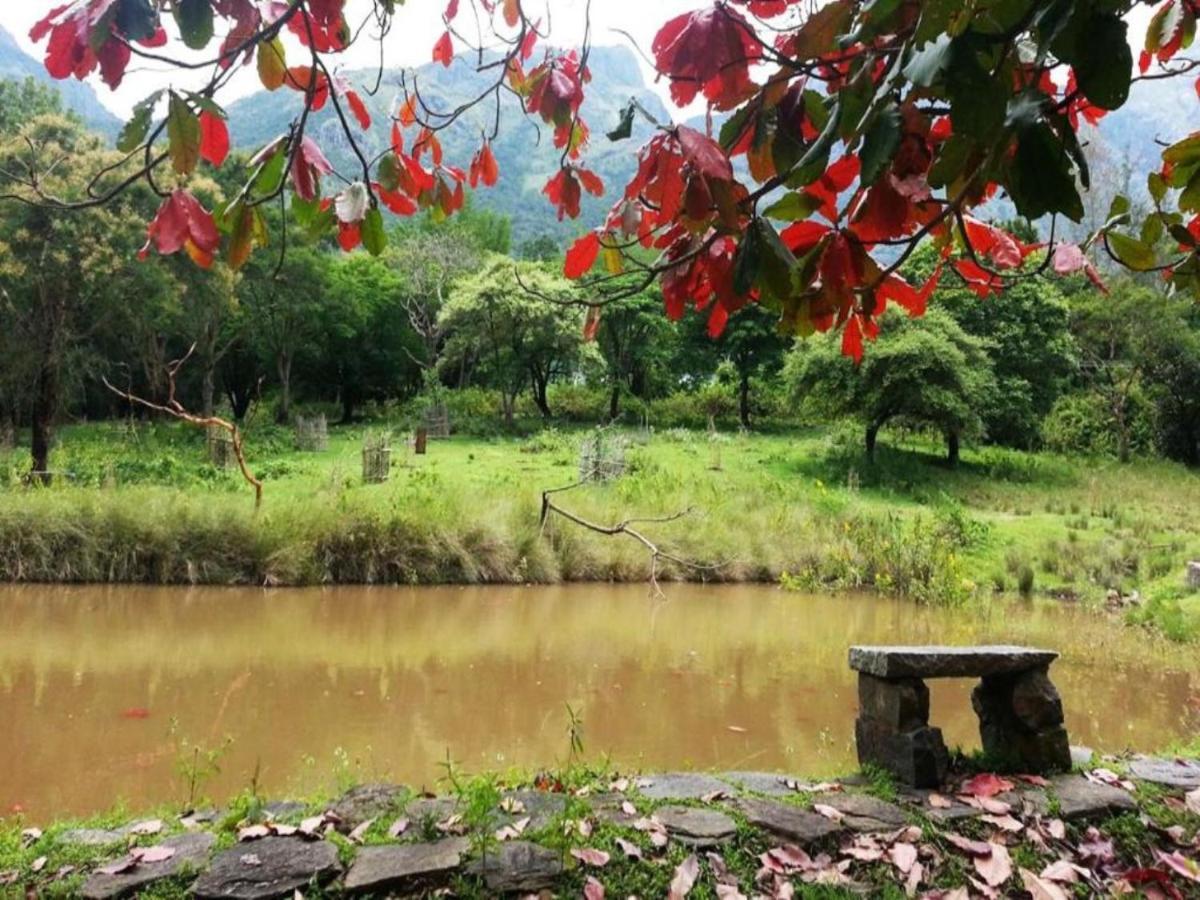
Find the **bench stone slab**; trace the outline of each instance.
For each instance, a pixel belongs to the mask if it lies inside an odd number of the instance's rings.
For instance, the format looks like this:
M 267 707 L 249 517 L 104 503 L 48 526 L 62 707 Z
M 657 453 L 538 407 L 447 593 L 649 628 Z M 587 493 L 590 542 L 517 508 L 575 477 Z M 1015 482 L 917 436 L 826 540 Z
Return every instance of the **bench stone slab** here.
M 1003 674 L 1013 674 L 1047 667 L 1060 655 L 1054 651 L 1015 646 L 997 645 L 964 647 L 948 646 L 851 646 L 849 653 L 850 669 L 883 679 L 920 678 L 979 677 Z

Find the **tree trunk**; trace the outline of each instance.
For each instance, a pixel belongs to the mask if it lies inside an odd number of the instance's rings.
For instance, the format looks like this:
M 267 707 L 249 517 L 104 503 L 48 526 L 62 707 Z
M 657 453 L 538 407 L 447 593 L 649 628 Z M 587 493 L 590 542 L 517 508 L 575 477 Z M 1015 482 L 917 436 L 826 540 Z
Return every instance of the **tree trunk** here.
M 58 377 L 57 366 L 51 354 L 43 359 L 39 373 L 32 417 L 31 458 L 33 476 L 43 484 L 49 484 L 51 480 L 49 472 L 49 455 L 53 434 L 53 423 L 58 404 Z
M 514 418 L 516 398 L 515 394 L 502 393 L 502 412 L 505 423 L 509 428 L 514 424 Z
M 549 419 L 552 415 L 548 402 L 547 394 L 548 384 L 548 379 L 543 378 L 536 374 L 532 377 L 534 400 L 536 405 L 543 419 Z
M 960 457 L 960 438 L 958 432 L 952 431 L 947 433 L 946 437 L 947 445 L 947 456 L 948 464 L 952 467 L 957 467 Z
M 867 426 L 865 437 L 865 446 L 866 452 L 869 462 L 874 463 L 876 458 L 876 449 L 877 437 L 880 426 L 880 423 L 872 423 Z
M 203 416 L 210 417 L 214 415 L 215 409 L 215 368 L 210 359 L 205 362 L 201 386 L 201 410 Z
M 277 370 L 280 381 L 281 391 L 280 401 L 276 413 L 276 422 L 281 425 L 286 425 L 290 420 L 290 405 L 291 401 L 290 390 L 291 355 L 282 351 L 277 357 Z
M 748 376 L 743 375 L 740 382 L 739 399 L 739 417 L 742 427 L 748 430 L 751 428 L 750 410 L 750 381 Z
M 1125 404 L 1122 400 L 1113 404 L 1113 414 L 1117 432 L 1118 458 L 1121 463 L 1128 463 L 1131 458 L 1131 445 L 1130 430 L 1126 418 L 1126 411 Z
M 609 417 L 609 422 L 615 422 L 619 416 L 620 412 L 620 384 L 614 384 L 612 388 L 610 396 Z
M 341 396 L 342 416 L 340 424 L 350 424 L 353 419 L 354 406 L 355 406 L 353 399 L 348 392 L 343 391 Z

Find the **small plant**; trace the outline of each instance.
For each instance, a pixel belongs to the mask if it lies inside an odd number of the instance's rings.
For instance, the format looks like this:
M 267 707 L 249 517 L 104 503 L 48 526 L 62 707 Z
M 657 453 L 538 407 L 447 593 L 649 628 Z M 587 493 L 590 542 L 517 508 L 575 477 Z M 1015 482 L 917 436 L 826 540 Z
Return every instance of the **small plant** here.
M 220 761 L 228 753 L 234 742 L 232 736 L 226 736 L 223 742 L 215 747 L 207 748 L 200 744 L 191 742 L 188 738 L 179 736 L 179 724 L 176 718 L 172 717 L 168 733 L 175 745 L 175 757 L 174 768 L 186 787 L 187 793 L 185 811 L 193 811 L 201 798 L 199 793 L 203 785 L 221 773 Z
M 472 854 L 480 858 L 485 869 L 487 865 L 487 855 L 498 843 L 493 827 L 496 822 L 496 811 L 502 799 L 498 781 L 495 775 L 479 775 L 468 778 L 459 772 L 448 752 L 443 766 L 446 780 L 457 799 L 456 811 L 466 828 Z

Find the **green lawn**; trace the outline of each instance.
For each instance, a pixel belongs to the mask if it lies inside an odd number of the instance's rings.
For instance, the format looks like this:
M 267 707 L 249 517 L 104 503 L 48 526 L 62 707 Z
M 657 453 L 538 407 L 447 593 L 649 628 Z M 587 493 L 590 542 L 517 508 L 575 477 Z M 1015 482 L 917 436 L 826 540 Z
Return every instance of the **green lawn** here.
M 873 587 L 931 602 L 962 603 L 990 591 L 1027 591 L 1100 605 L 1111 591 L 1142 596 L 1128 613 L 1182 639 L 1200 634 L 1200 596 L 1183 591 L 1184 563 L 1200 556 L 1200 485 L 1195 474 L 1171 462 L 1139 461 L 1129 465 L 987 448 L 966 451 L 959 469 L 946 469 L 935 446 L 915 437 L 882 445 L 876 465 L 865 463 L 855 431 L 834 429 L 758 435 L 666 431 L 630 437 L 629 472 L 617 481 L 556 495 L 556 502 L 594 522 L 611 524 L 630 517 L 689 513 L 676 521 L 642 526 L 666 553 L 701 564 L 696 568 L 664 563 L 665 577 L 723 580 L 784 580 L 802 586 Z M 61 430 L 53 468 L 69 475 L 47 490 L 21 485 L 22 453 L 0 457 L 0 577 L 7 580 L 134 581 L 287 584 L 333 582 L 548 582 L 562 580 L 644 580 L 650 573 L 649 553 L 629 537 L 600 537 L 558 518 L 539 526 L 540 493 L 576 481 L 581 432 L 544 431 L 529 437 L 435 441 L 426 457 L 414 457 L 397 438 L 392 479 L 385 485 L 364 485 L 359 471 L 363 428 L 332 429 L 328 451 L 296 453 L 286 431 L 261 427 L 247 438 L 251 465 L 266 481 L 264 508 L 255 515 L 251 493 L 237 475 L 207 465 L 202 435 L 174 425 L 82 425 Z

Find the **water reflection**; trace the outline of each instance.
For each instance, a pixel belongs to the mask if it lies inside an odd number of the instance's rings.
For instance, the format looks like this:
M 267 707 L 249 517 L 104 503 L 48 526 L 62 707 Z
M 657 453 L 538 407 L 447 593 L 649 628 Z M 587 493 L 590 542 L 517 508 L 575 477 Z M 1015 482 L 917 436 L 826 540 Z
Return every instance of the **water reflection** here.
M 949 613 L 861 596 L 801 596 L 763 587 L 671 587 L 666 601 L 651 599 L 643 586 L 585 586 L 543 588 L 338 589 L 270 592 L 242 589 L 0 587 L 0 813 L 18 804 L 33 816 L 96 811 L 123 799 L 134 807 L 182 798 L 176 767 L 180 739 L 215 747 L 229 734 L 234 742 L 208 792 L 221 799 L 245 786 L 260 764 L 263 784 L 275 794 L 328 784 L 341 749 L 361 774 L 431 785 L 448 753 L 468 768 L 535 767 L 566 754 L 566 703 L 583 712 L 587 751 L 627 766 L 761 768 L 829 775 L 853 764 L 854 680 L 844 661 L 848 644 L 1009 641 L 1054 646 L 1065 655 L 1055 668 L 1073 740 L 1103 749 L 1158 745 L 1196 730 L 1197 666 L 1189 657 L 1089 615 L 1055 608 L 997 606 L 978 614 Z M 978 745 L 967 681 L 934 684 L 935 717 L 951 744 Z

